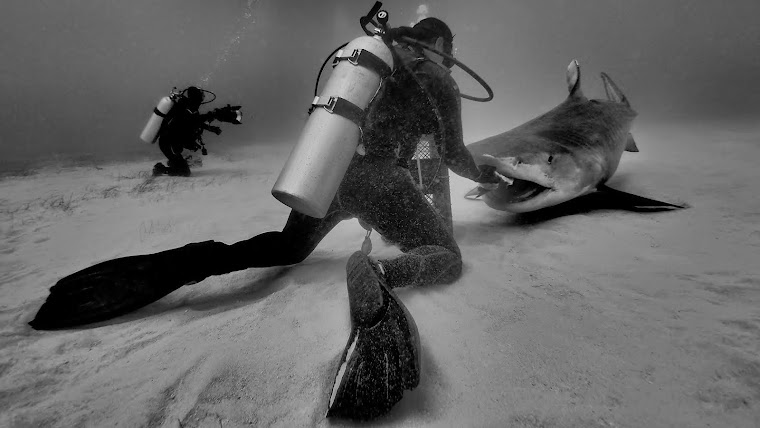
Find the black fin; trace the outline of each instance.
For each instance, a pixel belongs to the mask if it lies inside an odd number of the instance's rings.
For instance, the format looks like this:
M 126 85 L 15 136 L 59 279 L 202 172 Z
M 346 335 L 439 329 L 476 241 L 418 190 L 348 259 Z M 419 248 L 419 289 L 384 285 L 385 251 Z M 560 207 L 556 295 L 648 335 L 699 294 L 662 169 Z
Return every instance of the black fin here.
M 364 420 L 373 419 L 386 413 L 402 398 L 404 390 L 414 389 L 419 384 L 420 372 L 419 336 L 415 322 L 404 306 L 386 284 L 381 274 L 377 273 L 369 258 L 361 252 L 356 252 L 351 257 L 347 266 L 349 296 L 352 330 L 337 372 L 329 402 L 326 416 Z
M 639 152 L 639 150 L 631 133 L 629 133 L 627 139 L 626 144 L 625 151 L 632 152 Z
M 74 327 L 110 319 L 133 311 L 156 301 L 186 284 L 197 282 L 212 274 L 219 274 L 205 264 L 204 259 L 213 254 L 219 255 L 227 246 L 214 240 L 186 245 L 182 247 L 153 254 L 124 257 L 102 262 L 61 279 L 50 290 L 50 294 L 30 324 L 35 330 L 50 330 Z
M 689 208 L 688 204 L 679 205 L 655 200 L 613 189 L 605 185 L 599 185 L 596 190 L 605 193 L 605 199 L 612 199 L 620 208 L 624 208 L 633 211 L 639 211 L 643 212 L 650 211 L 660 211 Z

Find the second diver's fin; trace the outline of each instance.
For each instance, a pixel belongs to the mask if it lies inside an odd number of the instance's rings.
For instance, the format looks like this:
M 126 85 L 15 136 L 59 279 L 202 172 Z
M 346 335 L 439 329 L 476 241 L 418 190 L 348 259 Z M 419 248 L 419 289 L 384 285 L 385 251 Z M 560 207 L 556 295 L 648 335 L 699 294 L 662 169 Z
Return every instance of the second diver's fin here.
M 223 243 L 212 241 L 187 244 L 182 247 L 153 254 L 132 256 L 105 261 L 63 278 L 50 288 L 50 293 L 33 320 L 29 323 L 35 330 L 50 330 L 68 328 L 106 320 L 128 313 L 156 301 L 182 286 L 203 280 L 207 276 L 217 274 L 205 259 L 224 250 L 227 246 Z
M 349 300 L 351 307 L 351 321 L 352 329 L 334 382 L 326 416 L 365 420 L 385 414 L 401 399 L 404 391 L 413 389 L 419 384 L 420 372 L 419 336 L 415 322 L 404 306 L 387 285 L 382 275 L 365 253 L 357 252 L 350 257 L 347 268 Z
M 683 204 L 679 205 L 643 197 L 611 188 L 605 185 L 598 185 L 597 190 L 604 193 L 605 199 L 613 201 L 618 207 L 628 209 L 634 211 L 660 211 L 689 208 L 689 204 Z

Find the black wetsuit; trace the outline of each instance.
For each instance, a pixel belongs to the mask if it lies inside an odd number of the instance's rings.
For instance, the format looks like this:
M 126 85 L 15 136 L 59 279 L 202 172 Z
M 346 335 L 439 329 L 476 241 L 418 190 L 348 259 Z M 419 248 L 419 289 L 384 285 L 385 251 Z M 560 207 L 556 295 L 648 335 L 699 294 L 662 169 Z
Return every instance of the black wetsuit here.
M 392 259 L 381 260 L 388 285 L 392 287 L 446 283 L 456 280 L 461 272 L 462 262 L 459 248 L 443 220 L 434 210 L 417 187 L 405 165 L 412 156 L 421 134 L 434 133 L 445 164 L 458 175 L 477 181 L 481 173 L 464 145 L 462 135 L 460 101 L 457 87 L 448 70 L 407 50 L 397 50 L 398 56 L 408 67 L 399 66 L 393 75 L 387 79 L 370 108 L 363 133 L 366 155 L 355 155 L 326 216 L 320 219 L 292 211 L 283 230 L 279 232 L 268 232 L 229 246 L 227 251 L 219 252 L 219 259 L 205 261 L 218 274 L 249 268 L 295 264 L 305 259 L 333 227 L 343 220 L 357 218 L 370 225 L 388 240 L 398 245 L 405 254 Z M 433 99 L 442 119 L 443 130 L 428 97 Z M 427 90 L 427 94 L 420 87 L 420 82 Z
M 199 142 L 202 131 L 209 128 L 206 123 L 208 119 L 207 115 L 200 114 L 197 110 L 190 109 L 181 100 L 174 108 L 168 121 L 160 131 L 160 135 L 158 143 L 161 151 L 168 159 L 167 165 L 170 173 L 182 175 L 190 175 L 190 170 L 186 160 L 182 155 L 183 149 L 196 150 L 200 147 Z

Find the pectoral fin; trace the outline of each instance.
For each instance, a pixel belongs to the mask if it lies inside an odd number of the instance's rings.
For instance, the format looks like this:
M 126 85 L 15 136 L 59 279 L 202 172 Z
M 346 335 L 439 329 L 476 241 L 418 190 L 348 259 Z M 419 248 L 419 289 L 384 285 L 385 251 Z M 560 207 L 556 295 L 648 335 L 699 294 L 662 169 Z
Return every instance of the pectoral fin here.
M 599 185 L 596 190 L 604 193 L 606 200 L 614 202 L 615 206 L 633 211 L 638 211 L 642 212 L 651 211 L 660 211 L 689 208 L 689 204 L 683 204 L 679 205 L 655 200 L 613 189 L 604 185 Z

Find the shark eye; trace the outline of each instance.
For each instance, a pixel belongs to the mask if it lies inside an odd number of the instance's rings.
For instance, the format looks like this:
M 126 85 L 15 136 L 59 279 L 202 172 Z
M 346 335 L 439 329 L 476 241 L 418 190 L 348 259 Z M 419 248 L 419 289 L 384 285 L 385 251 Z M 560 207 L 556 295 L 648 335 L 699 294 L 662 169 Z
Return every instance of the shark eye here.
M 553 156 L 551 154 L 548 158 L 548 163 L 551 164 L 553 160 Z

